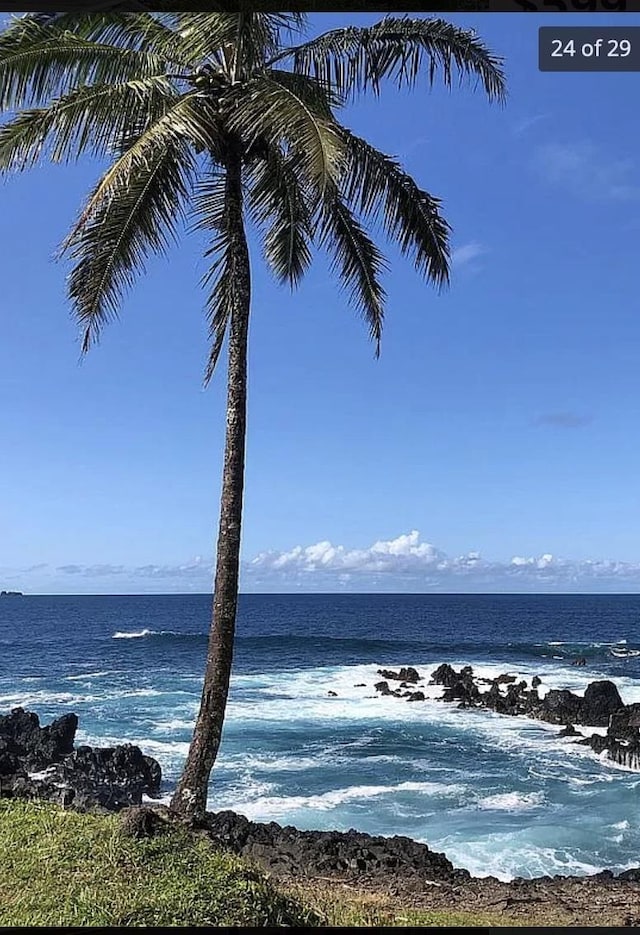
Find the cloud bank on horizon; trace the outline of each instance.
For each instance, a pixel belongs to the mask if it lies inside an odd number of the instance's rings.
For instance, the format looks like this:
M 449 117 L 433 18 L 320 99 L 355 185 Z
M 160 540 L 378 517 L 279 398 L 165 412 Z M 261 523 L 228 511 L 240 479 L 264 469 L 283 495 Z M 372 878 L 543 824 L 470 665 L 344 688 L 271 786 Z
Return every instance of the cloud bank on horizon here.
M 348 548 L 324 540 L 308 546 L 296 546 L 287 551 L 266 551 L 243 563 L 241 571 L 241 590 L 247 592 L 445 592 L 472 592 L 640 591 L 640 563 L 605 560 L 572 560 L 557 557 L 550 553 L 534 556 L 516 555 L 506 561 L 489 561 L 475 551 L 452 557 L 428 542 L 422 540 L 416 529 L 392 539 L 379 540 L 366 548 Z M 188 562 L 174 565 L 149 564 L 141 566 L 68 564 L 57 566 L 41 564 L 21 569 L 0 568 L 2 586 L 43 593 L 135 593 L 208 592 L 212 587 L 212 560 L 197 556 Z

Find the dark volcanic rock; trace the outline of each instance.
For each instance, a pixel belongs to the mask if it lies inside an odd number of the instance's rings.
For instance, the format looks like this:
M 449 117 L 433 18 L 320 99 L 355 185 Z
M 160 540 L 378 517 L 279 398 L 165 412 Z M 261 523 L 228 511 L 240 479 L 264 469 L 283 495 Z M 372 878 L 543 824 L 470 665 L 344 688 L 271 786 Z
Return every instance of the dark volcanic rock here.
M 88 805 L 95 803 L 111 810 L 116 810 L 141 803 L 143 794 L 158 794 L 160 782 L 160 768 L 156 761 L 149 757 L 145 757 L 137 746 L 127 744 L 111 748 L 94 748 L 83 746 L 78 748 L 61 764 L 60 771 L 61 780 L 74 791 L 74 805 Z
M 614 683 L 608 680 L 601 680 L 590 683 L 586 689 L 580 710 L 579 723 L 589 726 L 608 726 L 611 715 L 624 707 L 622 700 Z
M 580 723 L 580 712 L 582 701 L 580 697 L 567 690 L 554 690 L 549 691 L 541 702 L 538 717 L 545 721 L 558 724 Z
M 458 708 L 483 707 L 508 716 L 526 715 L 566 727 L 560 733 L 560 737 L 574 737 L 576 743 L 590 746 L 598 754 L 606 752 L 607 757 L 616 763 L 640 770 L 640 704 L 625 706 L 614 683 L 608 680 L 601 680 L 589 683 L 582 698 L 568 690 L 551 690 L 541 699 L 536 688 L 542 683 L 538 676 L 533 677 L 529 691 L 525 680 L 516 681 L 516 676 L 505 673 L 492 680 L 489 690 L 481 693 L 477 683 L 486 683 L 486 679 L 474 679 L 472 667 L 466 665 L 458 673 L 449 663 L 444 663 L 431 673 L 431 684 L 443 685 L 442 702 L 457 702 Z M 391 691 L 387 682 L 380 682 L 374 687 L 383 694 L 391 694 L 405 698 L 409 701 L 424 700 L 424 693 Z M 607 726 L 607 736 L 595 735 L 586 738 L 575 728 L 576 724 L 597 727 Z M 400 673 L 379 670 L 382 675 L 407 681 L 406 674 L 415 670 L 402 669 Z
M 494 683 L 499 685 L 503 684 L 516 683 L 516 676 L 508 674 L 500 674 L 495 680 L 494 678 Z
M 578 736 L 583 736 L 572 724 L 568 724 L 567 726 L 560 731 L 558 735 L 559 737 Z
M 252 822 L 241 816 L 229 811 L 206 815 L 205 827 L 212 838 L 237 854 L 257 860 L 270 871 L 283 877 L 329 875 L 378 877 L 385 882 L 391 874 L 431 881 L 461 882 L 470 878 L 467 871 L 455 869 L 449 860 L 442 854 L 432 852 L 427 846 L 405 837 L 386 838 L 353 831 L 344 832 L 300 831 L 291 827 L 283 827 L 274 822 L 268 824 Z
M 599 734 L 594 734 L 576 742 L 581 745 L 590 746 L 598 754 L 599 754 L 606 750 L 608 745 L 608 738 Z
M 637 703 L 626 706 L 610 715 L 608 730 L 608 735 L 619 740 L 632 740 L 636 738 L 640 727 L 640 704 Z
M 16 708 L 7 715 L 0 716 L 0 775 L 7 775 L 15 770 L 16 762 L 24 770 L 40 770 L 60 761 L 72 751 L 78 720 L 76 714 L 67 714 L 53 721 L 49 726 L 41 727 L 38 716 L 34 713 L 25 711 L 21 708 Z
M 374 689 L 379 692 L 383 695 L 388 695 L 392 694 L 387 681 L 381 681 L 374 684 Z
M 475 706 L 480 701 L 480 691 L 473 678 L 473 670 L 467 666 L 462 669 L 459 674 L 453 673 L 457 676 L 450 687 L 446 687 L 441 698 L 447 702 L 456 700 L 460 702 L 459 707 L 466 707 Z M 444 674 L 448 678 L 448 673 Z
M 418 701 L 422 701 L 426 700 L 423 691 L 416 691 L 414 692 L 410 692 L 408 696 L 407 700 L 411 702 Z
M 598 754 L 605 752 L 608 759 L 618 764 L 634 770 L 640 770 L 640 734 L 636 727 L 634 735 L 629 736 L 625 739 L 619 740 L 608 732 L 606 736 L 595 734 L 581 743 L 588 744 Z
M 68 714 L 53 721 L 49 726 L 41 727 L 37 715 L 19 708 L 0 718 L 0 795 L 33 799 L 44 799 L 84 809 L 97 807 L 113 810 L 141 804 L 143 794 L 152 796 L 158 793 L 161 782 L 161 769 L 156 760 L 143 754 L 137 746 L 124 745 L 113 748 L 94 748 L 82 746 L 74 750 L 73 744 L 78 722 L 76 714 Z
M 384 669 L 378 670 L 377 674 L 381 675 L 385 679 L 396 680 L 401 682 L 405 682 L 413 684 L 417 683 L 421 678 L 418 672 L 412 667 L 402 667 L 399 672 Z
M 513 716 L 527 713 L 531 703 L 530 695 L 535 695 L 535 701 L 540 702 L 536 692 L 526 692 L 527 684 L 525 680 L 515 683 L 515 677 L 507 676 L 498 676 L 493 682 L 489 691 L 481 695 L 480 701 L 485 706 L 499 713 Z M 501 684 L 507 686 L 505 695 L 500 688 Z
M 431 674 L 431 683 L 447 687 L 452 687 L 459 680 L 460 676 L 449 664 L 443 663 Z

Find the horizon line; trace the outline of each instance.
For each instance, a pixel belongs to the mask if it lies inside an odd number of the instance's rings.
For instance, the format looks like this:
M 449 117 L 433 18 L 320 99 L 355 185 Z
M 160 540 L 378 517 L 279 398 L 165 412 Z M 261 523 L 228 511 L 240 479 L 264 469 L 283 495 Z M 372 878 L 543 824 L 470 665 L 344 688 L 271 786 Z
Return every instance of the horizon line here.
M 488 596 L 499 597 L 532 596 L 541 597 L 568 596 L 605 596 L 609 597 L 624 596 L 640 596 L 640 589 L 635 591 L 446 591 L 281 591 L 239 591 L 238 596 L 308 597 L 319 596 L 339 596 L 343 597 L 364 596 L 370 597 L 377 596 L 383 597 L 387 596 L 456 597 Z M 213 597 L 213 592 L 204 592 L 188 591 L 186 592 L 100 592 L 93 593 L 85 592 L 15 592 L 5 595 L 9 597 L 15 596 L 24 597 L 189 597 L 193 596 L 204 597 Z

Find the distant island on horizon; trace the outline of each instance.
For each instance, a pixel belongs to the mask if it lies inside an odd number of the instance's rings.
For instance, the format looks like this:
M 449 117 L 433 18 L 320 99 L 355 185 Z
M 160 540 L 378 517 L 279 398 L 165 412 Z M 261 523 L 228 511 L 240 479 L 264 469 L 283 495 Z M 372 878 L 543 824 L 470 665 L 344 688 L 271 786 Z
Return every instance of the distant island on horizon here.
M 22 591 L 18 591 L 6 590 L 2 590 L 0 593 L 0 598 L 5 597 L 20 597 L 24 596 Z

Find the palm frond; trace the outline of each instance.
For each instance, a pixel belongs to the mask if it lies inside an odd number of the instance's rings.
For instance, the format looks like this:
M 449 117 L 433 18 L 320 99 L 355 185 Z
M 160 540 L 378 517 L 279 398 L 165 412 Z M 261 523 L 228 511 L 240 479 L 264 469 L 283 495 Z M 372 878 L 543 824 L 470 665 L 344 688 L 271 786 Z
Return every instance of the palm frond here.
M 322 217 L 321 243 L 333 254 L 332 268 L 338 275 L 339 281 L 347 291 L 351 303 L 363 316 L 369 327 L 369 333 L 376 346 L 376 357 L 379 356 L 386 294 L 379 279 L 386 267 L 383 255 L 364 229 L 339 193 L 335 191 L 330 199 L 325 199 Z
M 171 16 L 146 12 L 122 12 L 117 10 L 101 11 L 82 10 L 72 12 L 49 14 L 29 14 L 21 16 L 11 27 L 16 36 L 21 33 L 32 40 L 52 37 L 53 31 L 62 36 L 67 30 L 84 39 L 117 47 L 151 52 L 176 65 L 189 66 L 188 45 L 172 27 Z
M 51 28 L 46 36 L 25 34 L 17 37 L 9 30 L 0 34 L 0 111 L 14 111 L 27 107 L 38 107 L 83 85 L 121 83 L 131 80 L 163 75 L 166 71 L 166 61 L 161 57 L 148 51 L 122 48 L 87 40 L 68 31 L 61 33 Z
M 314 77 L 304 74 L 300 74 L 282 69 L 271 68 L 265 73 L 269 78 L 304 101 L 308 106 L 328 120 L 334 120 L 333 108 L 343 106 L 346 102 L 345 97 L 332 89 L 328 88 Z
M 54 100 L 49 107 L 22 111 L 12 121 L 0 126 L 0 171 L 23 170 L 45 157 L 55 162 L 77 160 L 86 150 L 95 156 L 103 156 L 119 147 L 126 134 L 134 127 L 141 128 L 158 119 L 176 102 L 177 96 L 169 81 L 162 76 L 117 84 L 82 87 L 61 98 Z
M 275 147 L 267 147 L 265 158 L 259 159 L 250 167 L 250 182 L 248 188 L 248 200 L 254 219 L 263 232 L 263 250 L 265 261 L 276 279 L 282 283 L 287 282 L 293 287 L 298 285 L 311 262 L 312 220 L 313 209 L 308 203 L 309 194 L 304 184 L 298 176 L 293 161 Z
M 155 122 L 144 130 L 139 137 L 128 138 L 123 152 L 101 179 L 71 232 L 61 247 L 62 255 L 72 246 L 86 224 L 97 211 L 101 210 L 101 205 L 121 195 L 128 185 L 129 174 L 135 174 L 139 166 L 142 172 L 146 163 L 164 146 L 188 144 L 196 150 L 214 151 L 220 144 L 216 114 L 208 101 L 194 91 L 183 96 Z
M 75 227 L 63 245 L 62 251 L 75 262 L 69 281 L 68 289 L 76 318 L 84 328 L 83 353 L 97 339 L 104 324 L 116 316 L 123 295 L 143 270 L 146 258 L 153 253 L 163 253 L 168 249 L 183 219 L 196 177 L 197 165 L 189 139 L 172 127 L 167 133 L 168 118 L 163 118 L 151 127 L 115 164 L 99 182 Z
M 281 34 L 292 34 L 300 31 L 304 26 L 306 19 L 303 14 L 291 13 L 265 13 L 254 11 L 242 10 L 238 12 L 176 13 L 175 17 L 178 33 L 189 41 L 191 51 L 198 62 L 213 60 L 219 61 L 224 49 L 230 50 L 233 61 L 229 63 L 228 74 L 235 68 L 238 76 L 248 77 L 281 47 Z
M 336 123 L 277 79 L 265 74 L 255 78 L 236 92 L 232 90 L 225 98 L 225 110 L 230 130 L 241 137 L 247 148 L 260 138 L 265 139 L 269 146 L 283 148 L 293 158 L 302 174 L 310 185 L 316 186 L 321 190 L 328 184 L 334 184 L 339 178 L 343 160 L 343 146 Z
M 419 272 L 439 286 L 445 285 L 449 278 L 449 241 L 450 227 L 440 212 L 440 200 L 420 188 L 409 174 L 404 172 L 396 160 L 382 153 L 366 141 L 347 130 L 342 129 L 348 167 L 343 178 L 343 192 L 348 202 L 354 204 L 360 212 L 380 222 L 388 236 L 397 242 L 403 254 L 412 258 L 416 268 Z
M 440 74 L 446 86 L 451 86 L 454 67 L 462 79 L 475 77 L 481 84 L 490 99 L 503 100 L 505 93 L 505 79 L 500 58 L 492 54 L 476 34 L 440 19 L 424 19 L 388 16 L 371 27 L 346 27 L 330 31 L 310 41 L 280 53 L 273 61 L 290 60 L 294 72 L 314 76 L 325 86 L 347 96 L 371 89 L 377 94 L 384 79 L 390 79 L 400 88 L 404 86 L 412 87 L 423 72 L 431 84 Z

